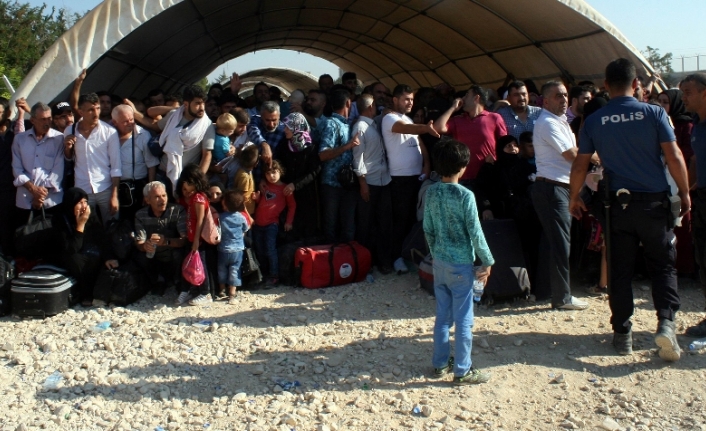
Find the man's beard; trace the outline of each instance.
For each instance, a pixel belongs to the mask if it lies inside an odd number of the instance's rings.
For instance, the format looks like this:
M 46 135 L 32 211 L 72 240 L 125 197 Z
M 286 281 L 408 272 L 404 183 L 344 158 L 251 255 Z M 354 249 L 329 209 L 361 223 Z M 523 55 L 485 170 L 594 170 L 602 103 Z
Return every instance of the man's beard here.
M 201 118 L 203 115 L 203 110 L 200 115 L 197 113 L 191 110 L 190 105 L 188 108 L 189 115 L 195 118 Z

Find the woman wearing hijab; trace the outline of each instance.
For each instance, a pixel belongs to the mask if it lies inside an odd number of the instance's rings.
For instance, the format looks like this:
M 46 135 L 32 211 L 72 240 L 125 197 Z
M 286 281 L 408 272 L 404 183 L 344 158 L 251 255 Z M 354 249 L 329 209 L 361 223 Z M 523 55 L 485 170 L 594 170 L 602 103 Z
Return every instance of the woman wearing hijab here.
M 691 135 L 691 131 L 693 126 L 692 119 L 687 113 L 682 98 L 682 91 L 678 89 L 669 89 L 659 94 L 657 101 L 665 110 L 672 121 L 674 127 L 678 145 L 681 150 L 685 160 L 688 162 L 694 154 L 690 143 Z
M 507 135 L 498 139 L 496 145 L 496 156 L 493 160 L 491 156 L 486 158 L 486 161 L 479 171 L 477 178 L 477 182 L 479 194 L 478 201 L 482 202 L 486 200 L 490 202 L 490 208 L 492 212 L 492 217 L 483 210 L 482 215 L 483 219 L 490 218 L 508 218 L 512 216 L 510 198 L 512 194 L 509 181 L 509 175 L 512 169 L 520 162 L 519 155 L 519 146 L 516 138 L 511 135 Z
M 118 261 L 113 259 L 112 252 L 103 227 L 96 215 L 91 213 L 86 192 L 79 188 L 74 187 L 65 191 L 60 213 L 53 220 L 53 227 L 55 235 L 55 245 L 50 252 L 54 254 L 47 259 L 66 269 L 72 277 L 78 280 L 78 298 L 83 306 L 91 306 L 93 298 L 93 289 L 102 261 L 109 269 L 118 267 Z
M 290 113 L 283 121 L 285 127 L 284 131 L 288 142 L 278 145 L 276 157 L 284 167 L 285 174 L 280 180 L 287 185 L 283 192 L 287 196 L 294 193 L 297 208 L 293 224 L 292 234 L 294 239 L 309 238 L 317 235 L 319 227 L 317 189 L 317 178 L 321 169 L 318 153 L 314 147 L 310 135 L 310 129 L 308 123 L 303 115 L 299 113 Z
M 665 110 L 669 116 L 674 127 L 677 143 L 688 166 L 690 160 L 694 154 L 691 144 L 691 131 L 693 126 L 692 119 L 686 112 L 685 106 L 682 100 L 682 91 L 678 89 L 669 89 L 659 94 L 657 101 Z M 695 270 L 693 248 L 693 239 L 691 235 L 691 213 L 687 213 L 682 219 L 681 226 L 675 227 L 674 232 L 677 238 L 677 271 L 680 273 L 693 273 Z

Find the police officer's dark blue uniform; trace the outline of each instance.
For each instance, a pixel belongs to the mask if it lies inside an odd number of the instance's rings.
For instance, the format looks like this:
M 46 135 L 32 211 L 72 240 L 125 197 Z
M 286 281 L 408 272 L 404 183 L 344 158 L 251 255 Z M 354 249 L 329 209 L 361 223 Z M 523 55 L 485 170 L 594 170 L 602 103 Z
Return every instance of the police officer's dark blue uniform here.
M 652 280 L 653 299 L 659 320 L 656 342 L 661 347 L 660 356 L 667 360 L 678 360 L 680 353 L 674 332 L 674 317 L 680 305 L 677 287 L 675 236 L 670 225 L 671 212 L 668 205 L 669 189 L 662 159 L 663 143 L 674 143 L 664 152 L 671 172 L 680 187 L 680 195 L 687 193 L 685 164 L 676 145 L 675 133 L 663 108 L 639 102 L 631 96 L 631 88 L 623 88 L 621 93 L 612 91 L 610 103 L 587 118 L 579 140 L 579 156 L 574 163 L 571 180 L 572 196 L 572 212 L 577 215 L 576 201 L 588 167 L 588 157 L 597 151 L 609 182 L 611 201 L 611 271 L 609 283 L 610 291 L 611 324 L 615 333 L 614 344 L 620 354 L 632 353 L 631 322 L 634 307 L 631 283 L 639 244 L 643 244 L 647 267 Z M 635 68 L 627 60 L 621 59 L 611 63 L 606 70 L 608 88 L 612 90 L 609 78 L 627 67 L 635 87 Z M 616 194 L 619 190 L 629 191 L 629 198 L 618 202 Z

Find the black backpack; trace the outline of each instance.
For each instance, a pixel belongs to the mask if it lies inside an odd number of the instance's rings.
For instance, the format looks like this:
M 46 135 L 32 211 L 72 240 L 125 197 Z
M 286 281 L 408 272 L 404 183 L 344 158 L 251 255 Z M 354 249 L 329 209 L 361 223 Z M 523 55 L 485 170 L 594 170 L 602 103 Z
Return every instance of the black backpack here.
M 12 262 L 8 261 L 4 256 L 0 255 L 0 317 L 9 314 L 11 309 L 10 302 L 11 281 L 15 276 L 15 268 Z

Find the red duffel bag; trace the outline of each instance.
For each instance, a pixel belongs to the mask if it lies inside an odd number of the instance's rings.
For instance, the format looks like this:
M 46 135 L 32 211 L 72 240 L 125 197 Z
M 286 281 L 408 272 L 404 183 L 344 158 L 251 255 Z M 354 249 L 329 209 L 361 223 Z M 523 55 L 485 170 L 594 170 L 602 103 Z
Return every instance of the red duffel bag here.
M 311 288 L 321 288 L 363 281 L 371 267 L 371 254 L 366 248 L 356 242 L 352 242 L 335 245 L 327 245 L 298 248 L 295 254 L 295 266 L 301 275 L 300 279 L 302 287 Z

